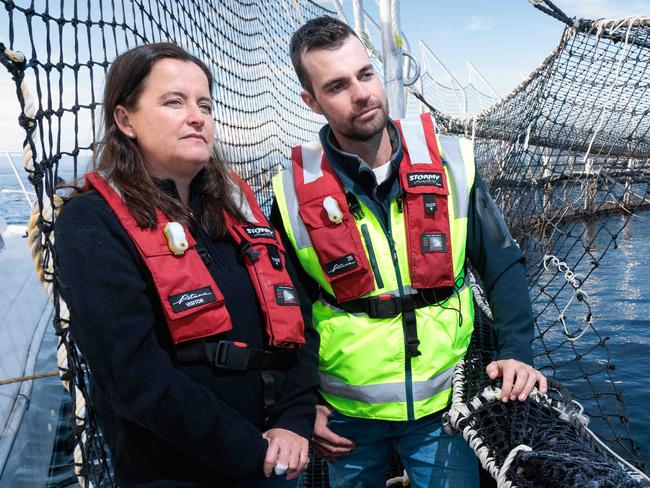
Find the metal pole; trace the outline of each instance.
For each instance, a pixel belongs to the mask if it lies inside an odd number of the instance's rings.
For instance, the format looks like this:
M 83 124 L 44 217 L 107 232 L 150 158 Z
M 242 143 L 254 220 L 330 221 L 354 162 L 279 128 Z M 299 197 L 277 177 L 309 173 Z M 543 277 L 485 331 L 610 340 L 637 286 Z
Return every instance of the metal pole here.
M 490 83 L 483 75 L 472 63 L 468 61 L 467 63 L 471 70 L 480 77 L 480 78 L 486 85 L 490 90 L 494 96 L 494 100 L 497 101 L 501 98 L 499 95 Z
M 467 110 L 467 98 L 465 92 L 462 88 L 462 86 L 459 81 L 455 78 L 451 72 L 437 56 L 433 52 L 424 41 L 419 41 L 419 45 L 424 54 L 429 56 L 445 71 L 449 78 L 457 104 L 458 110 L 465 115 Z M 460 93 L 462 100 L 458 98 Z
M 342 4 L 340 0 L 332 0 L 335 7 L 338 15 L 340 19 L 349 25 L 350 24 L 348 19 L 347 18 L 343 9 Z
M 31 209 L 33 205 L 33 203 L 29 196 L 28 192 L 24 185 L 19 173 L 9 152 L 5 151 L 5 154 L 9 162 L 14 174 L 15 175 L 21 189 L 21 194 L 22 192 Z
M 397 43 L 397 37 L 399 33 L 399 0 L 380 0 L 380 16 L 382 28 L 382 44 L 384 71 L 384 83 L 389 106 L 390 116 L 393 118 L 403 118 L 405 115 L 405 108 L 401 46 Z
M 353 0 L 354 29 L 360 38 L 365 32 L 365 22 L 363 8 L 362 4 L 362 0 Z

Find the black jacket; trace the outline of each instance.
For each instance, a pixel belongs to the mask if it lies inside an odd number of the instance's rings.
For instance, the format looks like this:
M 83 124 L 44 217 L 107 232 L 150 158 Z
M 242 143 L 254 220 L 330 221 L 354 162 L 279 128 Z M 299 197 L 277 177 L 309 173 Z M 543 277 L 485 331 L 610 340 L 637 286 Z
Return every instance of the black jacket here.
M 120 486 L 190 482 L 189 486 L 230 486 L 239 481 L 261 477 L 267 443 L 261 436 L 262 431 L 272 427 L 282 427 L 310 439 L 315 415 L 318 337 L 311 325 L 309 302 L 303 296 L 306 346 L 291 355 L 283 371 L 274 372 L 278 403 L 265 420 L 262 374 L 255 369 L 242 373 L 219 370 L 207 364 L 178 364 L 173 357 L 173 346 L 151 276 L 133 243 L 106 202 L 94 191 L 74 198 L 65 205 L 55 225 L 57 269 L 62 294 L 71 310 L 71 333 L 89 366 L 92 380 L 92 397 L 99 423 L 110 449 L 116 478 Z M 255 293 L 235 242 L 229 238 L 214 241 L 199 230 L 192 234 L 207 250 L 213 261 L 209 269 L 224 297 L 233 325 L 232 331 L 207 339 L 240 341 L 260 349 L 265 347 L 264 323 Z M 191 201 L 194 214 L 199 216 L 201 208 L 197 179 L 192 184 Z M 175 193 L 173 182 L 161 182 L 168 192 Z
M 516 359 L 532 365 L 533 359 L 531 344 L 534 326 L 532 312 L 525 275 L 525 257 L 512 239 L 506 226 L 483 181 L 477 171 L 474 185 L 470 193 L 468 212 L 468 230 L 466 246 L 466 256 L 481 278 L 493 313 L 495 330 L 497 334 L 497 359 Z M 388 129 L 392 150 L 390 162 L 391 170 L 387 179 L 378 186 L 374 173 L 367 163 L 357 156 L 340 150 L 328 124 L 320 130 L 320 140 L 328 160 L 346 192 L 351 192 L 369 208 L 381 224 L 386 228 L 391 202 L 399 196 L 400 188 L 397 176 L 403 153 L 400 135 L 394 123 L 389 118 Z M 287 246 L 291 250 L 290 255 L 302 284 L 313 302 L 319 294 L 318 284 L 305 273 L 291 247 Z M 274 200 L 271 216 L 272 225 L 281 230 L 283 240 L 287 241 L 277 204 Z

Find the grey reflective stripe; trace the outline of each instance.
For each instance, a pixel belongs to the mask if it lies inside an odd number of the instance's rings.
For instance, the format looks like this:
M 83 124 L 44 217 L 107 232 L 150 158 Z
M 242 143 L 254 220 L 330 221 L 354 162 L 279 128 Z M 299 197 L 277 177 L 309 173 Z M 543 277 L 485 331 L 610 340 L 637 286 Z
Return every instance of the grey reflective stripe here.
M 460 145 L 460 140 L 458 137 L 443 135 L 438 135 L 445 163 L 451 174 L 451 185 L 453 185 L 454 205 L 454 210 L 456 218 L 464 218 L 468 216 L 469 193 L 467 177 L 464 161 Z
M 293 167 L 291 166 L 282 172 L 282 182 L 289 221 L 295 240 L 297 249 L 300 250 L 306 248 L 313 247 L 307 230 L 300 216 L 297 196 L 294 184 L 293 171 Z
M 419 115 L 417 118 L 400 120 L 400 124 L 404 137 L 410 158 L 412 164 L 432 164 L 431 157 L 427 145 L 423 126 Z
M 348 384 L 328 374 L 320 373 L 322 392 L 341 398 L 371 404 L 380 404 L 392 402 L 407 402 L 405 382 L 399 382 L 357 386 Z M 419 401 L 428 399 L 441 392 L 451 387 L 454 366 L 428 380 L 413 382 L 413 401 Z
M 259 223 L 257 219 L 254 216 L 252 210 L 248 201 L 245 195 L 239 186 L 236 182 L 229 178 L 228 177 L 228 182 L 235 202 L 239 204 L 239 209 L 242 214 L 247 221 L 254 224 Z
M 319 141 L 312 141 L 301 145 L 303 170 L 304 184 L 312 183 L 323 176 L 322 169 L 322 162 L 323 148 Z

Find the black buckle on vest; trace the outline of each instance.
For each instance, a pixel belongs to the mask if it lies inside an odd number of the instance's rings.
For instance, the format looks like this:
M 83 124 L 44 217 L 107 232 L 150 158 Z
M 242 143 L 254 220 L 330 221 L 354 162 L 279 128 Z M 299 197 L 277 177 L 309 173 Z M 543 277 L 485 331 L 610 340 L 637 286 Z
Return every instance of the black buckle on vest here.
M 259 260 L 260 252 L 255 250 L 250 242 L 246 242 L 240 248 L 242 255 L 247 255 L 253 263 L 257 262 Z
M 381 296 L 374 297 L 368 300 L 367 304 L 368 308 L 367 313 L 370 318 L 392 318 L 398 316 L 402 310 L 401 300 L 397 297 L 390 295 L 379 295 Z
M 248 369 L 250 352 L 248 346 L 243 344 L 229 341 L 221 341 L 216 344 L 216 347 L 213 361 L 215 366 L 220 368 L 239 371 L 244 371 Z
M 282 365 L 290 359 L 284 357 L 283 353 L 251 348 L 246 344 L 241 342 L 228 341 L 210 342 L 201 341 L 194 343 L 179 346 L 174 353 L 176 360 L 180 363 L 207 363 L 218 368 L 236 371 L 273 369 L 275 364 Z
M 359 220 L 364 217 L 364 213 L 361 207 L 357 197 L 352 192 L 346 192 L 346 199 L 348 203 L 350 211 L 354 215 L 355 220 Z
M 403 213 L 404 201 L 404 200 L 406 193 L 401 187 L 396 197 L 396 201 L 398 213 Z
M 197 241 L 195 245 L 196 249 L 199 254 L 205 265 L 209 267 L 214 261 L 212 257 L 207 250 L 202 244 Z

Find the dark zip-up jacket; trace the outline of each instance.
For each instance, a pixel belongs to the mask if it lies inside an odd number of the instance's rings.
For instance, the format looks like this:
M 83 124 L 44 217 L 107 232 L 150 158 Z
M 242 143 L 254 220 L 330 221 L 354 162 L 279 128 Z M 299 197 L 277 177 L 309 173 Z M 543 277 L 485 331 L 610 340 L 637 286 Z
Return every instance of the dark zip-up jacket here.
M 511 236 L 478 171 L 471 191 L 468 212 L 468 231 L 465 255 L 481 277 L 493 313 L 498 349 L 496 359 L 516 359 L 532 365 L 533 361 L 531 345 L 534 325 L 525 272 L 525 258 Z M 397 176 L 403 153 L 400 135 L 393 121 L 389 119 L 387 127 L 392 148 L 390 163 L 391 167 L 388 178 L 378 186 L 373 170 L 359 156 L 341 151 L 329 126 L 325 125 L 320 132 L 320 140 L 328 160 L 346 192 L 352 193 L 370 209 L 383 227 L 387 230 L 390 205 L 401 194 Z M 319 295 L 319 285 L 304 272 L 292 246 L 286 245 L 301 282 L 313 302 Z M 271 216 L 272 224 L 281 231 L 284 240 L 288 242 L 277 204 L 274 200 Z
M 262 467 L 267 447 L 261 432 L 272 427 L 284 428 L 311 439 L 316 404 L 318 337 L 311 324 L 311 310 L 304 292 L 297 286 L 303 305 L 306 345 L 291 354 L 282 371 L 274 371 L 277 405 L 265 415 L 263 382 L 259 369 L 241 373 L 217 369 L 207 363 L 180 364 L 174 360 L 174 349 L 153 280 L 134 244 L 109 206 L 95 191 L 74 198 L 64 206 L 55 226 L 57 268 L 62 294 L 71 310 L 71 333 L 90 368 L 92 399 L 100 426 L 110 449 L 115 475 L 120 486 L 157 485 L 181 486 L 233 486 L 243 481 L 262 477 Z M 240 341 L 258 349 L 266 348 L 264 322 L 251 281 L 242 261 L 238 247 L 230 237 L 214 241 L 199 229 L 192 232 L 195 238 L 207 251 L 212 261 L 208 268 L 223 295 L 233 326 L 231 331 L 206 339 Z M 191 189 L 191 205 L 196 216 L 202 212 L 200 194 L 201 177 L 196 177 Z M 173 181 L 160 182 L 166 192 L 177 196 Z

